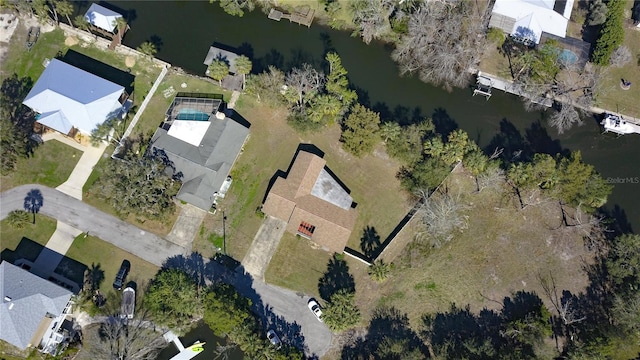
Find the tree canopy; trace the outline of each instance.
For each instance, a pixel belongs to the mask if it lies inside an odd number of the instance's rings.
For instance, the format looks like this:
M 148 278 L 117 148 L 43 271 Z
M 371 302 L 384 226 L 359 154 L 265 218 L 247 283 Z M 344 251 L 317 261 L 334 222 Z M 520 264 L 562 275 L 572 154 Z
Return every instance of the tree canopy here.
M 365 155 L 371 152 L 375 146 L 380 141 L 379 132 L 379 128 L 380 118 L 378 113 L 374 112 L 359 104 L 353 107 L 351 114 L 345 120 L 343 126 L 343 131 L 341 136 L 341 140 L 345 149 L 349 152 L 358 157 Z
M 352 292 L 347 289 L 341 289 L 332 295 L 330 301 L 324 309 L 322 318 L 325 324 L 333 331 L 342 331 L 357 325 L 361 319 L 361 315 L 359 310 L 355 304 L 355 292 Z
M 221 86 L 222 79 L 229 74 L 229 66 L 224 60 L 215 59 L 208 67 L 209 76 L 218 81 Z
M 209 291 L 205 297 L 205 305 L 204 320 L 211 329 L 218 335 L 225 335 L 229 334 L 235 329 L 241 326 L 247 321 L 252 318 L 251 309 L 251 300 L 242 296 L 230 285 L 226 284 L 215 284 Z
M 201 315 L 202 300 L 199 294 L 195 281 L 182 271 L 178 269 L 161 269 L 152 281 L 144 297 L 145 304 L 156 322 L 160 324 L 177 330 L 184 329 L 190 324 L 193 319 Z

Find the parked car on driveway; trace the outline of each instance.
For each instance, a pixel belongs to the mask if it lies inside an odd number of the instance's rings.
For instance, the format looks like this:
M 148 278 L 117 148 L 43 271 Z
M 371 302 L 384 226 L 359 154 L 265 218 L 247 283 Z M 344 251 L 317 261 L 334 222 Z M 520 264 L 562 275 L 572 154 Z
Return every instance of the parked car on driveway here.
M 280 339 L 276 333 L 273 329 L 270 329 L 267 333 L 267 337 L 271 343 L 273 345 L 278 349 L 280 349 L 282 345 L 282 343 Z
M 308 302 L 308 307 L 318 320 L 322 322 L 321 315 L 322 317 L 322 312 L 320 307 L 316 300 L 314 298 L 310 298 Z
M 125 282 L 127 276 L 130 269 L 130 263 L 129 261 L 125 259 L 122 263 L 118 272 L 115 278 L 113 285 L 114 289 L 119 290 L 117 291 L 121 290 Z

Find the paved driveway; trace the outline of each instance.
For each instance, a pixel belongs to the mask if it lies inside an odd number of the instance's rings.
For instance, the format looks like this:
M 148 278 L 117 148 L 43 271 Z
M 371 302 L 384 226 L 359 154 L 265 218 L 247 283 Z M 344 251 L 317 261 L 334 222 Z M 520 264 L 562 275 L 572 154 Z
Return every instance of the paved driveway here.
M 277 248 L 286 228 L 286 222 L 270 216 L 267 216 L 258 231 L 247 253 L 242 261 L 242 264 L 247 272 L 257 278 L 262 279 L 270 261 Z
M 4 219 L 10 211 L 24 208 L 24 199 L 28 192 L 34 189 L 40 190 L 44 203 L 38 212 L 61 221 L 75 228 L 100 238 L 157 266 L 161 266 L 166 258 L 185 253 L 185 249 L 151 233 L 146 232 L 111 215 L 104 213 L 81 201 L 59 191 L 40 185 L 24 185 L 12 189 L 0 194 L 0 219 Z

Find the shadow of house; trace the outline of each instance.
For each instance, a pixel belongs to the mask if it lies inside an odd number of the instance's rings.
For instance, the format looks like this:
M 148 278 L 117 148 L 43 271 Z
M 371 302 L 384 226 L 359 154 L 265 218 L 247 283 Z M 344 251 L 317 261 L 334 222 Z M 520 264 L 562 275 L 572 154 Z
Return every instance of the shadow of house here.
M 285 176 L 279 171 L 269 188 L 262 210 L 266 214 L 288 222 L 286 231 L 313 241 L 327 251 L 340 253 L 344 250 L 358 215 L 348 189 L 326 168 L 326 161 L 317 155 L 303 150 L 299 147 L 292 163 Z
M 99 125 L 106 121 L 115 114 L 120 117 L 125 117 L 129 95 L 124 86 L 118 84 L 58 59 L 52 59 L 22 103 L 37 113 L 36 121 L 42 125 L 66 135 L 74 134 L 79 132 L 88 136 Z
M 213 94 L 178 93 L 166 113 L 165 120 L 156 131 L 151 140 L 152 151 L 166 155 L 176 172 L 182 174 L 182 185 L 176 197 L 204 210 L 210 210 L 218 197 L 223 198 L 231 183 L 230 172 L 249 134 L 249 128 L 229 118 L 220 110 L 223 105 L 222 96 Z
M 238 57 L 237 50 L 222 44 L 214 43 L 210 48 L 203 62 L 207 67 L 215 61 L 221 61 L 226 63 L 229 67 L 229 73 L 222 81 L 222 88 L 233 91 L 241 91 L 244 87 L 244 80 L 243 76 L 237 73 L 236 65 L 235 64 Z M 206 76 L 210 74 L 208 68 L 205 72 Z

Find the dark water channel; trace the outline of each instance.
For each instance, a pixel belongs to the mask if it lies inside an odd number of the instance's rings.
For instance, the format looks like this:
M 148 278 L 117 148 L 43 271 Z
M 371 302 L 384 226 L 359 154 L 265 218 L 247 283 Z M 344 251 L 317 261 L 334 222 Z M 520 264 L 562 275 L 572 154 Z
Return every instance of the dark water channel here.
M 340 32 L 316 25 L 308 28 L 287 22 L 275 22 L 259 11 L 247 13 L 241 18 L 226 15 L 217 5 L 205 1 L 109 1 L 132 14 L 131 29 L 125 36 L 124 43 L 134 48 L 144 41 L 151 40 L 159 44 L 157 57 L 193 73 L 202 75 L 206 68 L 202 63 L 211 43 L 217 42 L 236 48 L 254 60 L 254 70 L 261 70 L 270 63 L 284 70 L 305 62 L 319 66 L 327 50 L 334 50 L 340 55 L 353 85 L 359 92 L 360 100 L 381 113 L 382 117 L 406 123 L 416 119 L 430 116 L 443 129 L 462 128 L 483 147 L 492 150 L 494 146 L 504 146 L 508 149 L 518 149 L 523 141 L 530 143 L 535 151 L 553 153 L 563 150 L 581 150 L 585 161 L 594 165 L 601 174 L 616 185 L 606 208 L 620 221 L 628 224 L 637 232 L 640 226 L 640 135 L 615 136 L 608 134 L 603 135 L 595 119 L 586 118 L 584 126 L 575 128 L 560 136 L 552 129 L 547 128 L 544 114 L 538 112 L 526 113 L 519 98 L 496 91 L 488 102 L 481 96 L 472 97 L 470 89 L 447 91 L 421 82 L 415 78 L 399 77 L 397 68 L 389 56 L 390 50 L 382 44 L 367 45 L 347 32 Z M 198 340 L 217 341 L 205 328 L 199 328 L 187 335 L 186 344 Z M 211 354 L 199 357 L 213 358 Z M 208 346 L 210 352 L 216 346 Z
M 204 349 L 201 353 L 197 355 L 194 359 L 199 360 L 208 360 L 215 359 L 218 355 L 216 352 L 218 345 L 226 345 L 225 341 L 214 334 L 210 328 L 203 323 L 201 323 L 184 336 L 179 338 L 185 347 L 191 346 L 195 341 L 205 342 Z M 173 344 L 171 344 L 160 353 L 157 360 L 168 360 L 179 352 Z M 243 354 L 236 348 L 227 352 L 227 360 L 239 360 L 243 359 Z M 219 359 L 223 359 L 225 357 L 220 355 Z
M 560 150 L 581 150 L 585 161 L 594 165 L 601 174 L 616 185 L 606 208 L 623 222 L 627 222 L 637 233 L 640 224 L 640 135 L 629 135 L 618 138 L 610 134 L 603 135 L 597 121 L 592 118 L 585 119 L 585 125 L 558 136 L 555 130 L 547 128 L 544 114 L 538 112 L 526 113 L 519 98 L 496 91 L 488 102 L 481 96 L 472 97 L 470 89 L 460 89 L 449 92 L 409 77 L 399 77 L 396 65 L 389 57 L 390 50 L 382 44 L 364 44 L 360 39 L 351 37 L 349 32 L 341 32 L 317 25 L 308 28 L 284 21 L 278 22 L 270 20 L 260 10 L 245 14 L 243 18 L 228 16 L 218 6 L 207 1 L 115 1 L 111 2 L 132 14 L 131 29 L 125 37 L 125 44 L 135 48 L 143 41 L 154 40 L 160 44 L 158 57 L 195 74 L 203 74 L 206 67 L 202 63 L 210 45 L 217 42 L 236 48 L 250 57 L 259 71 L 270 63 L 285 70 L 304 61 L 319 66 L 327 50 L 337 51 L 349 73 L 349 78 L 364 102 L 381 113 L 381 117 L 407 123 L 417 118 L 430 116 L 444 128 L 461 127 L 482 146 L 491 149 L 496 145 L 517 149 L 524 139 L 531 144 L 534 151 L 554 153 Z

